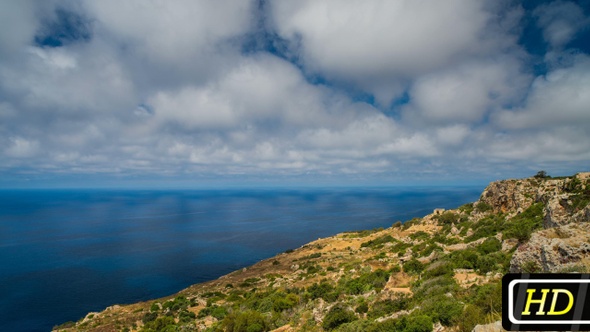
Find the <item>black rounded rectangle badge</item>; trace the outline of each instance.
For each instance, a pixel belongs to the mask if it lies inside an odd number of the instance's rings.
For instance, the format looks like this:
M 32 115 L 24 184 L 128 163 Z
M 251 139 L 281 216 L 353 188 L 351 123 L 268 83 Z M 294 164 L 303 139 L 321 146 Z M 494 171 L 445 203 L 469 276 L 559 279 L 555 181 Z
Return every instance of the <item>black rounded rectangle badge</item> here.
M 573 331 L 590 330 L 590 300 L 586 302 L 590 281 L 590 274 L 508 274 L 503 277 L 502 284 L 502 327 L 509 331 L 545 331 L 568 330 Z

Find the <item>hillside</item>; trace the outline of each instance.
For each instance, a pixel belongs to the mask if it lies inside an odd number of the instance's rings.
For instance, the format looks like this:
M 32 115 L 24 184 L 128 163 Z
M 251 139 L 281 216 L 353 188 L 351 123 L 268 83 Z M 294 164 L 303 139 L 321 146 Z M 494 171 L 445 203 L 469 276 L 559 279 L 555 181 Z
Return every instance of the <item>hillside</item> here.
M 430 215 L 394 225 L 390 228 L 344 233 L 312 242 L 207 283 L 194 285 L 170 297 L 135 304 L 110 307 L 99 313 L 90 313 L 77 322 L 69 322 L 56 327 L 54 331 L 285 331 L 472 331 L 476 325 L 498 322 L 501 315 L 501 277 L 508 272 L 586 272 L 590 263 L 590 204 L 590 173 L 580 173 L 572 177 L 554 179 L 541 177 L 493 182 L 485 189 L 478 201 L 452 210 L 436 210 Z

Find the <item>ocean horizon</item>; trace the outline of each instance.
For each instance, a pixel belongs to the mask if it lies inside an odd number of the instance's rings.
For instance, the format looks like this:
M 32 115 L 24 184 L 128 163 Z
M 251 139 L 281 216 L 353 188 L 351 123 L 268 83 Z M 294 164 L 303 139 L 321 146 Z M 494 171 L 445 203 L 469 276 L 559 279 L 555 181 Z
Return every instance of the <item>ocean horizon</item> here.
M 477 200 L 484 186 L 451 186 L 447 187 L 430 187 L 245 188 L 195 190 L 99 189 L 30 189 L 0 190 L 0 288 L 2 295 L 0 302 L 0 331 L 47 331 L 57 324 L 80 319 L 88 312 L 101 310 L 111 305 L 138 302 L 170 295 L 193 284 L 215 279 L 223 275 L 317 239 L 342 232 L 390 226 L 397 221 L 404 221 L 431 213 L 434 208 L 453 208 Z

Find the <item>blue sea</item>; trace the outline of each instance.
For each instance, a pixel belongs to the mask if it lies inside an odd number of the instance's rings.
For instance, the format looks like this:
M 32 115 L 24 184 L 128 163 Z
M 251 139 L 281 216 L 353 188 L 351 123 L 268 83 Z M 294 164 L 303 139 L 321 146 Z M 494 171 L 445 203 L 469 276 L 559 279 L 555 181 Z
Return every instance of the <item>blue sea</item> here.
M 90 311 L 99 311 L 110 305 L 130 303 L 170 295 L 192 284 L 207 281 L 319 238 L 346 231 L 388 227 L 398 220 L 403 221 L 431 213 L 434 208 L 452 208 L 476 200 L 484 187 L 420 188 L 405 187 L 399 188 L 264 189 L 194 190 L 0 190 L 0 331 L 48 331 L 55 325 L 71 320 L 76 321 Z

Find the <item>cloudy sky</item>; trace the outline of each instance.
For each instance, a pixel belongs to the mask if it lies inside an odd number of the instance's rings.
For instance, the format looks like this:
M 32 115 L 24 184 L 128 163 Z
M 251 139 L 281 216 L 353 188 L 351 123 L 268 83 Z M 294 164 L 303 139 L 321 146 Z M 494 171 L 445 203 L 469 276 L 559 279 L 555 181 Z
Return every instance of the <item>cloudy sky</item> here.
M 45 1 L 9 0 L 0 2 L 0 187 L 91 186 L 189 186 L 235 184 L 385 184 L 482 182 L 507 177 L 530 176 L 542 169 L 555 176 L 590 170 L 590 1 L 356 0 L 305 0 Z

